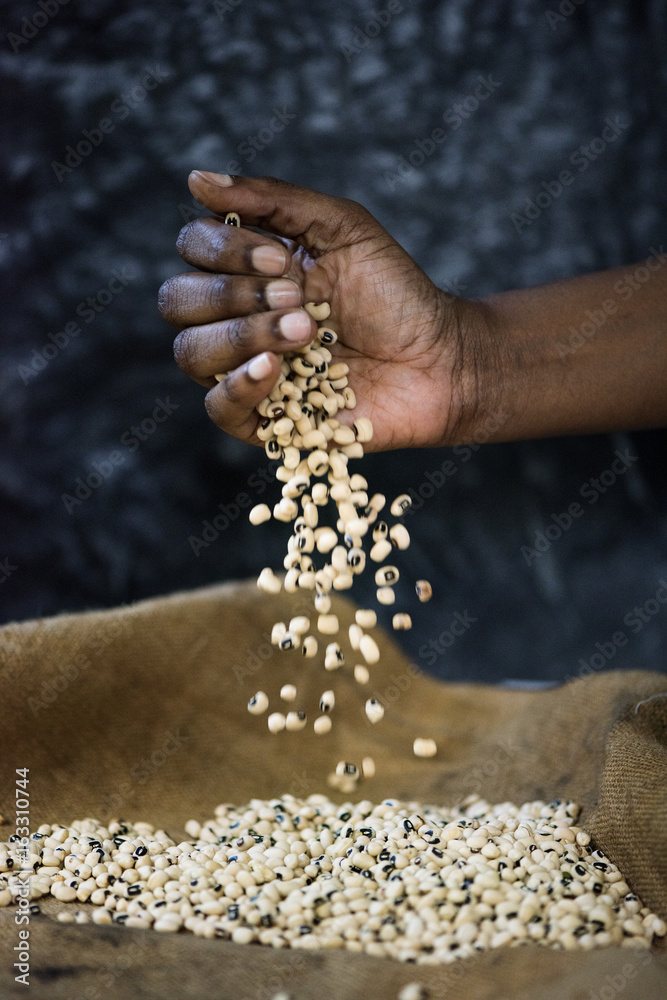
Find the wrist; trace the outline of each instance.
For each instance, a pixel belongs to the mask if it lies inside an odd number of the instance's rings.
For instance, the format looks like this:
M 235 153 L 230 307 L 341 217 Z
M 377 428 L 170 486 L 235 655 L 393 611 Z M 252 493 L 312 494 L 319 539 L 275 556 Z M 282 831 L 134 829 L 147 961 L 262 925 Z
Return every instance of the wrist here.
M 446 295 L 445 340 L 448 344 L 448 380 L 450 388 L 444 433 L 437 445 L 446 446 L 503 439 L 503 429 L 511 420 L 508 401 L 506 397 L 504 373 L 514 352 L 504 328 L 501 315 L 483 300 L 468 300 Z

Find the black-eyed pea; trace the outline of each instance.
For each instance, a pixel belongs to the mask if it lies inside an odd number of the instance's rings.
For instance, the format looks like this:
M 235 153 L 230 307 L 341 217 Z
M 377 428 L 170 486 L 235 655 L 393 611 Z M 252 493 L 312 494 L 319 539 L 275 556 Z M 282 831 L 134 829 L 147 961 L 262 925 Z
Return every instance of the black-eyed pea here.
M 283 651 L 288 651 L 296 649 L 300 646 L 300 638 L 297 634 L 287 631 L 285 633 L 278 642 L 279 648 Z
M 366 715 L 370 722 L 374 724 L 380 721 L 384 715 L 384 708 L 378 700 L 374 698 L 371 698 L 366 701 L 365 708 Z
M 309 553 L 314 551 L 315 544 L 314 533 L 308 526 L 298 535 L 297 542 L 297 546 L 298 552 Z
M 323 527 L 315 530 L 315 544 L 318 552 L 325 554 L 331 551 L 337 545 L 338 537 L 335 531 L 328 527 Z
M 287 632 L 287 625 L 283 622 L 277 622 L 272 626 L 271 637 L 271 644 L 278 646 Z
M 355 434 L 353 429 L 347 426 L 341 426 L 333 431 L 333 439 L 336 444 L 340 446 L 349 445 L 355 442 Z
M 254 525 L 258 525 L 271 519 L 271 511 L 267 504 L 262 503 L 254 506 L 249 513 L 249 521 Z
M 305 712 L 300 710 L 288 712 L 285 721 L 285 728 L 289 731 L 298 731 L 304 729 L 307 723 L 307 717 Z
M 283 401 L 271 400 L 268 404 L 266 410 L 266 415 L 275 421 L 281 419 L 285 414 L 285 405 Z
M 331 346 L 336 342 L 338 338 L 334 330 L 325 326 L 321 326 L 318 328 L 317 339 L 321 345 Z
M 374 759 L 372 757 L 368 756 L 362 759 L 361 766 L 361 770 L 363 778 L 371 778 L 375 776 L 376 771 Z
M 348 634 L 351 647 L 354 651 L 359 650 L 361 640 L 363 636 L 363 630 L 358 624 L 354 623 L 349 626 Z
M 329 417 L 334 417 L 339 409 L 339 405 L 337 399 L 333 396 L 325 399 L 323 406 L 323 409 Z
M 325 614 L 329 612 L 331 608 L 331 598 L 325 593 L 317 593 L 314 599 L 314 605 L 317 612 L 321 614 Z
M 266 442 L 274 436 L 274 422 L 270 417 L 266 417 L 259 421 L 256 433 L 259 440 L 263 442 Z
M 392 550 L 392 544 L 386 539 L 379 539 L 372 547 L 369 554 L 372 561 L 380 563 L 384 561 L 390 554 Z
M 354 666 L 354 678 L 357 684 L 364 685 L 370 682 L 370 674 L 368 668 L 362 664 L 358 664 Z
M 376 598 L 379 603 L 386 606 L 391 605 L 395 602 L 395 593 L 392 587 L 384 586 L 377 589 L 376 594 Z
M 275 594 L 279 593 L 282 588 L 281 581 L 275 575 L 273 571 L 269 566 L 261 571 L 257 581 L 257 587 L 265 592 Z
M 268 458 L 272 460 L 282 460 L 283 452 L 281 447 L 273 437 L 266 441 L 265 446 L 265 452 Z
M 377 615 L 375 611 L 371 609 L 358 609 L 355 613 L 355 623 L 363 629 L 376 627 L 377 622 Z
M 324 506 L 328 502 L 329 490 L 325 483 L 317 483 L 313 485 L 312 491 L 312 501 L 318 506 Z
M 318 649 L 318 642 L 315 636 L 311 635 L 308 635 L 303 638 L 301 650 L 302 654 L 305 658 L 313 658 L 317 655 Z
M 366 555 L 362 548 L 353 547 L 349 551 L 347 557 L 347 561 L 352 573 L 355 575 L 359 575 L 364 571 L 366 564 Z
M 305 475 L 294 474 L 285 485 L 282 489 L 283 498 L 297 498 L 301 496 L 309 486 L 310 482 L 310 477 Z
M 331 552 L 331 564 L 338 573 L 347 571 L 348 565 L 347 559 L 348 551 L 343 545 L 336 545 Z
M 271 733 L 276 734 L 284 730 L 286 725 L 286 718 L 284 714 L 279 712 L 276 712 L 269 715 L 267 721 L 268 728 Z
M 428 602 L 432 596 L 432 587 L 428 580 L 416 580 L 415 588 L 419 601 L 423 603 Z
M 305 302 L 304 309 L 318 322 L 325 320 L 330 316 L 331 311 L 330 304 L 326 300 L 318 303 L 314 302 Z
M 371 440 L 373 436 L 373 426 L 371 420 L 367 418 L 360 418 L 354 421 L 353 428 L 357 441 L 363 444 Z
M 387 539 L 389 532 L 389 527 L 385 521 L 378 521 L 373 528 L 372 533 L 372 538 L 374 542 L 382 541 Z
M 413 745 L 413 751 L 416 757 L 429 758 L 435 756 L 437 752 L 437 745 L 434 739 L 428 738 L 415 738 Z
M 258 691 L 249 699 L 247 707 L 249 712 L 254 715 L 259 715 L 264 713 L 267 709 L 270 701 L 264 691 Z
M 335 706 L 335 695 L 333 690 L 326 690 L 321 695 L 319 703 L 319 710 L 323 713 L 328 713 L 332 711 Z
M 339 631 L 339 622 L 338 617 L 334 614 L 319 614 L 317 627 L 319 632 L 326 635 L 335 634 Z
M 392 625 L 395 630 L 408 630 L 412 628 L 412 621 L 410 615 L 405 613 L 396 613 L 392 619 Z
M 321 476 L 326 472 L 329 466 L 329 458 L 326 452 L 320 449 L 317 449 L 309 454 L 307 461 L 310 472 L 316 476 Z
M 360 641 L 359 650 L 367 664 L 374 664 L 378 662 L 380 657 L 379 649 L 374 639 L 369 634 L 364 634 Z
M 378 587 L 393 586 L 398 582 L 400 576 L 398 568 L 392 565 L 380 567 L 375 574 L 375 582 Z
M 298 466 L 300 461 L 301 461 L 299 448 L 289 444 L 284 450 L 283 461 L 284 466 L 289 470 L 294 471 Z M 294 443 L 294 436 L 292 440 Z
M 328 566 L 316 572 L 315 577 L 315 588 L 317 592 L 317 596 L 327 596 L 330 592 L 332 588 L 334 576 L 329 574 L 327 571 Z
M 390 507 L 390 511 L 393 516 L 398 517 L 402 516 L 412 505 L 412 500 L 408 494 L 401 494 L 395 498 Z
M 398 523 L 392 526 L 390 530 L 389 535 L 392 545 L 400 550 L 406 550 L 410 544 L 410 536 L 408 531 L 403 524 Z

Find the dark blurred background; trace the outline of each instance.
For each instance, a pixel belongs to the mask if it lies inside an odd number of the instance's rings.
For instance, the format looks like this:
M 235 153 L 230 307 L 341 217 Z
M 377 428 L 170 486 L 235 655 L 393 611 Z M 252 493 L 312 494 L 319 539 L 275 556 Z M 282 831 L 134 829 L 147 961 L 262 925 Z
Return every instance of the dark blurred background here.
M 666 241 L 665 128 L 666 4 L 613 0 L 573 2 L 364 0 L 198 0 L 149 3 L 141 0 L 42 1 L 2 4 L 3 214 L 0 236 L 3 293 L 0 596 L 3 621 L 106 606 L 257 574 L 264 564 L 281 565 L 288 529 L 252 528 L 234 500 L 245 492 L 255 503 L 279 492 L 275 484 L 261 493 L 265 455 L 226 436 L 208 421 L 202 389 L 180 373 L 172 358 L 173 333 L 156 312 L 156 292 L 163 279 L 184 269 L 174 249 L 179 228 L 200 213 L 185 184 L 191 168 L 277 176 L 364 203 L 443 288 L 471 298 L 641 260 Z M 366 464 L 371 487 L 392 495 L 409 486 L 424 505 L 407 519 L 414 543 L 400 563 L 406 578 L 429 577 L 436 595 L 420 607 L 406 584 L 399 603 L 413 612 L 416 628 L 398 636 L 421 666 L 446 679 L 558 680 L 612 667 L 665 670 L 667 567 L 665 432 L 586 437 L 372 456 Z M 568 167 L 575 179 L 558 194 L 555 178 Z M 628 455 L 626 470 L 610 473 L 616 450 Z M 569 524 L 563 514 L 576 501 L 584 512 Z M 444 480 L 438 470 L 448 457 L 456 471 Z M 614 138 L 600 139 L 610 119 Z M 445 138 L 428 142 L 437 127 Z

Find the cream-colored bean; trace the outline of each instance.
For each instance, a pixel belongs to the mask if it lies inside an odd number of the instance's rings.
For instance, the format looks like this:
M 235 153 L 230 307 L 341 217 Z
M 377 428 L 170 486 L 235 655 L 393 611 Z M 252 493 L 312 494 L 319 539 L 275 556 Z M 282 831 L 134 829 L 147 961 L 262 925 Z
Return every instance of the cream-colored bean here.
M 312 302 L 308 302 L 304 304 L 304 309 L 318 322 L 325 320 L 330 316 L 331 310 L 330 303 L 323 301 L 318 303 Z

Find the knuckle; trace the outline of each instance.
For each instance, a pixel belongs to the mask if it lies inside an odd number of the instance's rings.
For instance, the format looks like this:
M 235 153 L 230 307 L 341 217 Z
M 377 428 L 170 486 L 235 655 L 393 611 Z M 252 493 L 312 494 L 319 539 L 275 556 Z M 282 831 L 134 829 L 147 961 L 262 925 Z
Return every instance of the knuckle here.
M 209 278 L 201 283 L 200 288 L 204 304 L 210 309 L 218 310 L 221 305 L 230 297 L 230 283 L 224 275 L 209 276 Z
M 248 344 L 248 330 L 246 322 L 240 319 L 235 319 L 228 322 L 226 332 L 229 347 L 233 350 L 238 351 L 244 351 Z

